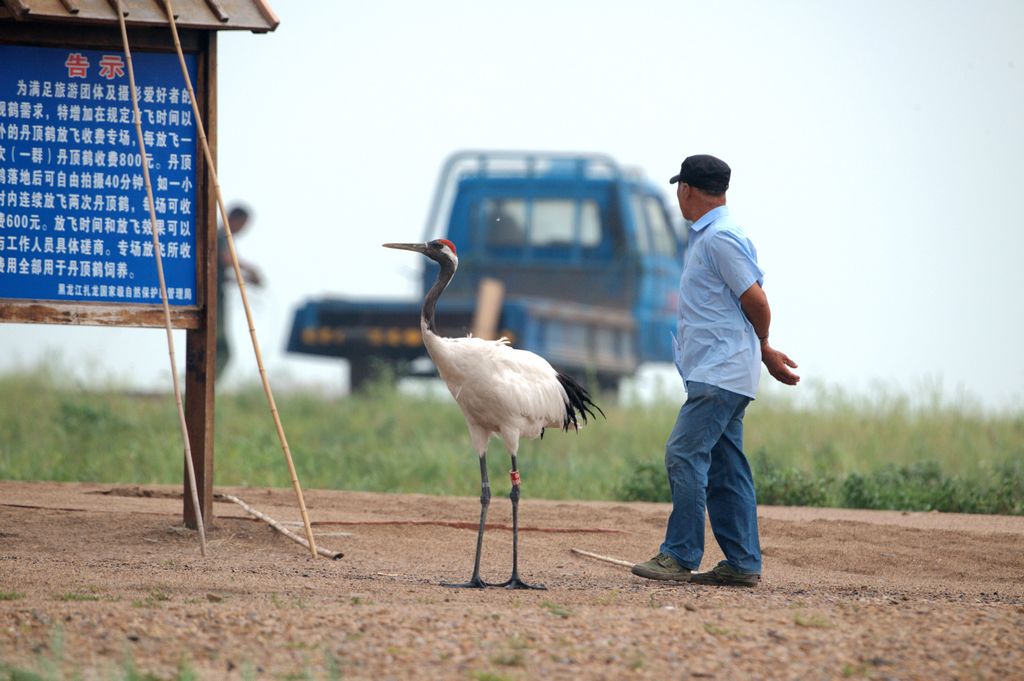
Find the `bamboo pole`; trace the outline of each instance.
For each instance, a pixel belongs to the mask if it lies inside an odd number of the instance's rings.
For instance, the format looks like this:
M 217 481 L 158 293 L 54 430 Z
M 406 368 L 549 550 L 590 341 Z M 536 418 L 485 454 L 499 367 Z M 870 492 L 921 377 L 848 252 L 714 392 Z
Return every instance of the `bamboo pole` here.
M 184 453 L 191 497 L 195 511 L 200 540 L 201 554 L 206 556 L 206 539 L 204 522 L 199 501 L 189 435 L 183 407 L 176 363 L 170 312 L 162 263 L 154 198 L 148 166 L 148 160 L 141 125 L 141 114 L 139 108 L 132 60 L 121 1 L 116 0 L 116 8 L 126 57 L 131 98 L 132 102 L 144 181 L 149 207 L 153 245 L 164 315 L 174 394 L 184 446 Z
M 304 499 L 288 444 L 265 369 L 245 286 L 238 259 L 218 178 L 193 87 L 186 65 L 176 26 L 171 0 L 165 0 L 165 9 L 186 84 L 188 89 L 201 143 L 212 182 L 225 231 L 228 246 L 248 325 L 254 352 L 264 390 L 287 464 L 293 487 L 297 497 L 311 555 L 315 559 L 317 555 L 316 546 Z
M 571 548 L 571 551 L 576 554 L 591 558 L 604 562 L 623 567 L 632 567 L 634 563 L 613 558 L 590 552 L 575 548 Z
M 274 529 L 296 542 L 308 548 L 309 544 L 305 539 L 297 535 L 288 529 L 281 523 L 254 508 L 239 498 L 228 494 L 220 494 L 221 497 L 238 505 L 251 515 L 267 523 Z M 342 558 L 344 554 L 342 552 L 334 551 L 318 546 L 315 549 L 319 555 L 335 560 Z

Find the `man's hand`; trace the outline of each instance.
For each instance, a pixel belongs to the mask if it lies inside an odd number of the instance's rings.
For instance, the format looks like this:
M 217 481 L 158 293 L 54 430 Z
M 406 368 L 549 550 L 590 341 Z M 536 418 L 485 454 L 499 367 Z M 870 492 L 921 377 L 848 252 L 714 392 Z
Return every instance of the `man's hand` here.
M 800 376 L 789 369 L 792 368 L 797 368 L 798 364 L 782 352 L 770 347 L 767 342 L 763 342 L 761 347 L 762 353 L 762 361 L 766 366 L 771 376 L 780 382 L 789 385 L 796 385 L 800 380 Z
M 755 282 L 739 298 L 742 310 L 750 322 L 761 343 L 762 360 L 770 373 L 776 380 L 787 385 L 796 385 L 801 378 L 789 368 L 797 368 L 797 364 L 785 354 L 771 347 L 767 342 L 769 328 L 771 320 L 771 312 L 766 295 L 760 285 Z
M 251 264 L 244 262 L 239 263 L 244 280 L 248 283 L 257 287 L 261 286 L 263 282 L 261 274 L 259 270 Z

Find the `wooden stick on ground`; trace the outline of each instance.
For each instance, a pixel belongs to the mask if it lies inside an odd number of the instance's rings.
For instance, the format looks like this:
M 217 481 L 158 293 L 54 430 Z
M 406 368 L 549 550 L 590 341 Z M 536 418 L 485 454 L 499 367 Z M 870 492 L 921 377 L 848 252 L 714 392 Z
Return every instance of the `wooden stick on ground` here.
M 224 227 L 226 239 L 249 328 L 251 340 L 261 379 L 297 498 L 309 548 L 313 558 L 317 558 L 316 546 L 304 499 L 288 444 L 265 369 L 245 286 L 233 240 L 228 218 L 213 159 L 195 94 L 185 61 L 177 30 L 174 12 L 170 0 L 165 0 L 164 5 L 184 77 L 190 96 L 196 124 Z
M 220 497 L 238 505 L 251 515 L 267 523 L 273 528 L 287 537 L 300 544 L 308 548 L 309 544 L 306 540 L 286 528 L 279 522 L 252 507 L 242 500 L 232 495 L 226 494 L 221 494 Z M 343 553 L 326 549 L 322 547 L 316 547 L 316 552 L 320 555 L 335 560 L 339 559 L 343 557 Z
M 201 555 L 206 556 L 206 539 L 204 521 L 199 501 L 189 436 L 183 408 L 176 363 L 170 312 L 160 249 L 153 191 L 148 168 L 147 156 L 141 124 L 141 116 L 139 108 L 132 60 L 121 1 L 115 0 L 115 8 L 118 16 L 128 70 L 129 83 L 134 115 L 144 181 L 149 207 L 154 254 L 163 307 L 173 389 L 184 446 L 184 454 L 191 497 L 196 517 L 200 540 Z
M 342 537 L 349 537 L 353 536 L 353 532 L 337 531 L 332 532 L 320 532 L 317 534 L 321 537 L 329 536 Z M 286 527 L 302 527 L 304 524 L 300 521 L 280 521 L 281 524 Z
M 630 562 L 601 555 L 575 548 L 571 548 L 572 552 L 577 554 L 615 565 L 632 568 L 631 567 L 635 564 Z

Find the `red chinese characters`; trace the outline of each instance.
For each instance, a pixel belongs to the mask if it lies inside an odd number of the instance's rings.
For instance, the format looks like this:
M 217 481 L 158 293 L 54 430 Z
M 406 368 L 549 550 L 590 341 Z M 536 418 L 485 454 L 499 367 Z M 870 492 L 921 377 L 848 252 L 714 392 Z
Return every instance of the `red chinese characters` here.
M 124 69 L 125 65 L 121 56 L 117 55 L 105 55 L 99 60 L 100 70 L 99 75 L 104 78 L 109 80 L 120 77 L 124 77 L 125 73 Z
M 65 61 L 65 65 L 67 69 L 69 78 L 86 78 L 89 66 L 89 59 L 80 53 L 70 53 Z

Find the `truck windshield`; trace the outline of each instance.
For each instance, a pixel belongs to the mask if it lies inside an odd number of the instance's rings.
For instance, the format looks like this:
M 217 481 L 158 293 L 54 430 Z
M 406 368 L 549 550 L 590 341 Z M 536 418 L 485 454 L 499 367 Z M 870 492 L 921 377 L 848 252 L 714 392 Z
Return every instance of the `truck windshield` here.
M 632 199 L 633 212 L 638 231 L 638 244 L 641 245 L 641 250 L 671 257 L 676 256 L 676 242 L 660 200 L 656 196 L 633 194 Z
M 540 198 L 529 201 L 524 198 L 504 198 L 489 198 L 482 200 L 477 211 L 477 234 L 485 234 L 485 242 L 488 247 L 514 247 L 528 244 L 535 247 L 567 247 L 577 242 L 584 248 L 599 246 L 601 239 L 600 211 L 596 200 L 587 199 L 578 202 L 574 199 Z

